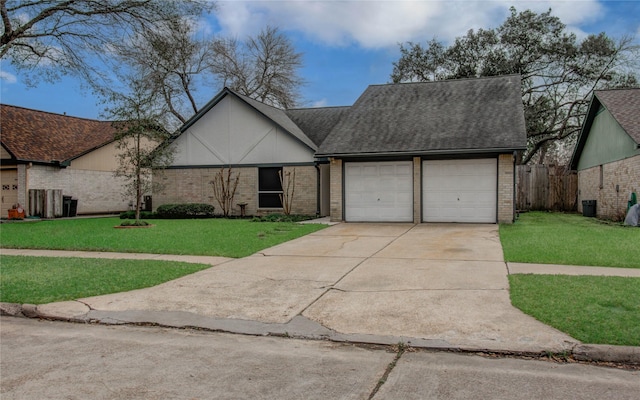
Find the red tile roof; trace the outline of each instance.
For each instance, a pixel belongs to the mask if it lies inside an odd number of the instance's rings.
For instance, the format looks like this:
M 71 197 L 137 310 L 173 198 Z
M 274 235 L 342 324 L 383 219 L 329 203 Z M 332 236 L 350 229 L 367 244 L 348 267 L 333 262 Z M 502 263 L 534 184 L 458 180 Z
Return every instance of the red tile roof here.
M 39 162 L 64 162 L 113 141 L 116 131 L 112 126 L 112 122 L 94 120 L 68 116 L 2 104 L 0 108 L 0 137 L 3 146 L 19 160 Z

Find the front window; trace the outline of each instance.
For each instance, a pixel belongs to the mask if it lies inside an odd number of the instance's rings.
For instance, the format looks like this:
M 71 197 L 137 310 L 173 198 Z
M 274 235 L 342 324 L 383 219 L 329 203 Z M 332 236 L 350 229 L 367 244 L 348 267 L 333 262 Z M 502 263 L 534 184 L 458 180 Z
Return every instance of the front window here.
M 280 178 L 282 171 L 282 167 L 266 167 L 264 168 L 259 168 L 258 185 L 258 198 L 259 202 L 258 204 L 259 208 L 282 208 L 281 194 L 283 193 Z

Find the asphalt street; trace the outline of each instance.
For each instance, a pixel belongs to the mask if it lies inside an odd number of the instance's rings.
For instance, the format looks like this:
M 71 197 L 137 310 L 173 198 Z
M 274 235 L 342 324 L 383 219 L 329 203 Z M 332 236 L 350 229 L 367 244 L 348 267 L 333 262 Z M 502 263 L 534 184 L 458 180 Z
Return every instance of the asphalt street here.
M 70 323 L 9 317 L 1 317 L 0 322 L 1 351 L 0 394 L 1 399 L 325 399 L 457 399 L 480 398 L 505 399 L 637 399 L 640 392 L 640 371 L 576 364 L 506 358 L 488 358 L 475 355 L 422 351 L 399 351 L 394 347 L 370 346 L 276 337 L 237 335 L 196 330 L 153 327 L 115 326 Z

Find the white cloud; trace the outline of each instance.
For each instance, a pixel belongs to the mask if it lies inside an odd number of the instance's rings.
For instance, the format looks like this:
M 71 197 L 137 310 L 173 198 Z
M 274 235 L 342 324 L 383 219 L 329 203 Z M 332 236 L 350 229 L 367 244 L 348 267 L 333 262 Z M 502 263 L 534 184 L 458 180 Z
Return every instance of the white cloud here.
M 310 106 L 311 108 L 315 108 L 326 107 L 328 104 L 328 100 L 325 98 L 318 100 L 313 102 Z
M 579 25 L 596 19 L 601 13 L 602 6 L 595 0 L 568 1 L 564 0 L 542 1 L 487 0 L 483 1 L 466 0 L 394 1 L 357 0 L 345 1 L 304 1 L 222 1 L 216 14 L 224 34 L 242 38 L 256 33 L 267 25 L 273 25 L 293 34 L 297 32 L 304 35 L 306 39 L 332 46 L 358 45 L 364 48 L 376 48 L 395 47 L 399 42 L 428 40 L 435 37 L 446 42 L 473 29 L 494 27 L 500 24 L 508 14 L 508 9 L 512 4 L 519 12 L 528 9 L 537 12 L 543 12 L 550 8 L 573 32 L 580 33 Z
M 2 81 L 9 84 L 13 84 L 17 82 L 17 78 L 16 75 L 10 73 L 5 71 L 0 71 L 0 81 Z

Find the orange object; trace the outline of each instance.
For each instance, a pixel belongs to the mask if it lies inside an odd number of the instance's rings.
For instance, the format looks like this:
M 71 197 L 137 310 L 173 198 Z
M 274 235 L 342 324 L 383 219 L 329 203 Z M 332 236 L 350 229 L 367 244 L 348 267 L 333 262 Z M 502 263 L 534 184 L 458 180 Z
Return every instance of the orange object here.
M 21 219 L 25 218 L 25 214 L 24 209 L 20 208 L 14 209 L 9 209 L 8 212 L 8 218 L 11 219 Z

